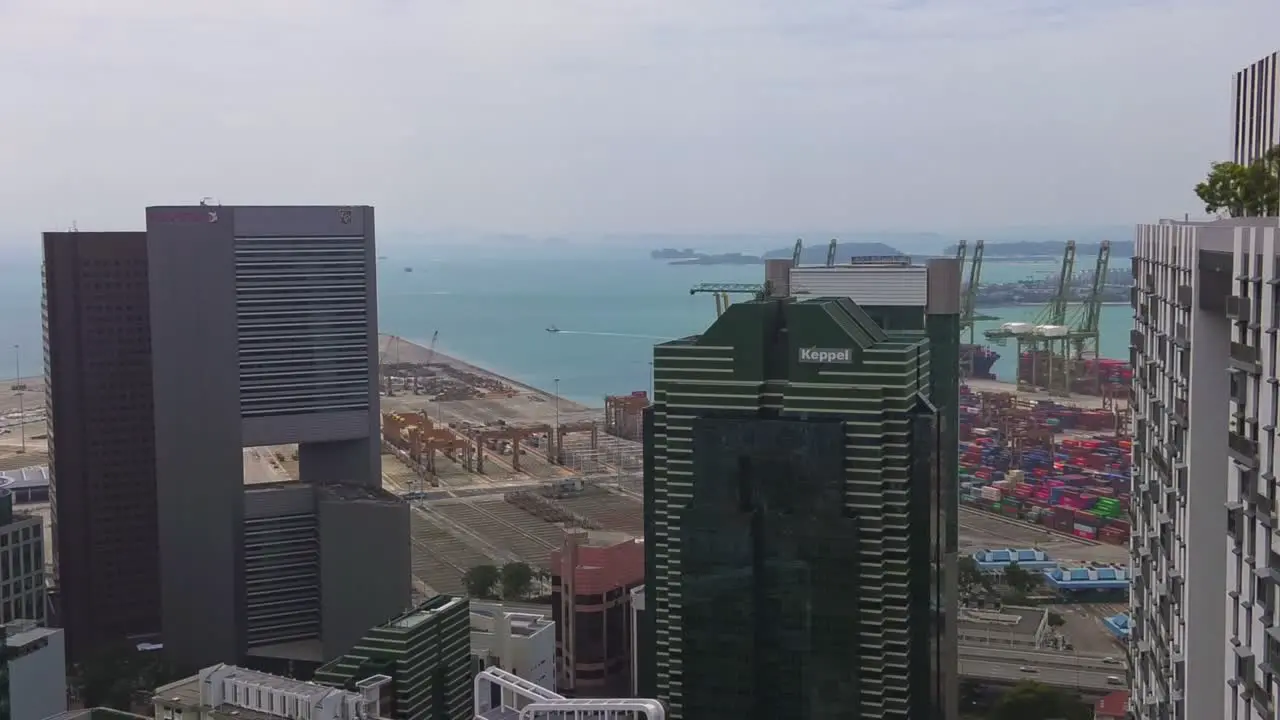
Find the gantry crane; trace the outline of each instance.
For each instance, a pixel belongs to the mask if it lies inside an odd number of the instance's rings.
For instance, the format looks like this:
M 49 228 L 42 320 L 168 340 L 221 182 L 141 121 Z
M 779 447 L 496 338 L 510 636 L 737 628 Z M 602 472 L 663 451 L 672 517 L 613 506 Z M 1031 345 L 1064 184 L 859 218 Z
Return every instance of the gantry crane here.
M 762 299 L 768 296 L 768 284 L 746 283 L 702 283 L 693 287 L 690 291 L 691 295 L 702 293 L 710 293 L 715 296 L 716 304 L 716 314 L 718 318 L 730 304 L 729 294 L 752 294 L 755 299 Z
M 386 396 L 390 398 L 393 394 L 391 374 L 388 368 L 388 355 L 391 344 L 397 337 L 393 335 L 388 335 L 379 354 L 379 367 Z
M 1044 308 L 1031 323 L 1006 323 L 998 328 L 985 331 L 984 336 L 997 345 L 1005 345 L 1010 337 L 1016 339 L 1018 362 L 1018 384 L 1036 388 L 1045 388 L 1056 394 L 1065 394 L 1070 388 L 1070 370 L 1066 361 L 1069 329 L 1066 325 L 1071 292 L 1076 250 L 1075 241 L 1068 241 L 1064 249 L 1061 271 L 1055 293 Z M 1024 354 L 1028 358 L 1029 372 L 1022 372 Z
M 977 351 L 976 342 L 976 302 L 984 254 L 984 240 L 978 240 L 975 244 L 968 277 L 961 300 L 960 332 L 962 336 L 967 329 L 969 350 L 961 352 L 962 365 L 962 377 L 972 377 L 974 368 L 974 355 Z M 964 266 L 965 244 L 962 240 L 958 253 L 962 273 Z
M 797 268 L 800 264 L 803 247 L 802 239 L 797 239 L 794 246 L 792 261 L 792 266 Z
M 833 238 L 829 242 L 825 266 L 830 268 L 835 266 L 836 255 L 838 247 L 838 240 Z
M 1103 296 L 1109 269 L 1110 241 L 1102 241 L 1099 246 L 1092 283 L 1085 298 L 1072 323 L 1067 336 L 1070 355 L 1066 362 L 1072 367 L 1071 379 L 1088 380 L 1090 389 L 1089 394 L 1101 395 L 1100 378 L 1100 320 Z

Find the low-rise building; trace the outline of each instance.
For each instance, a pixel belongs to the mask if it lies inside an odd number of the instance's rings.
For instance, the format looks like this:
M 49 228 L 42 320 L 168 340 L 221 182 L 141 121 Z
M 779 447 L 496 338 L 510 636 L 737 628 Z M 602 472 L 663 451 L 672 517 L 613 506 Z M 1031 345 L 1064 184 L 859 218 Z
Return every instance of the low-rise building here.
M 0 622 L 7 623 L 17 620 L 30 620 L 42 625 L 46 620 L 46 594 L 43 518 L 36 514 L 14 510 L 14 496 L 9 489 L 0 486 Z
M 221 664 L 205 668 L 195 675 L 157 688 L 153 700 L 156 720 L 377 720 L 390 716 L 383 713 L 382 703 L 384 690 L 391 681 L 386 675 L 364 678 L 353 692 L 314 683 L 309 683 L 229 665 Z
M 65 712 L 67 707 L 66 657 L 63 629 L 41 627 L 33 620 L 24 620 L 6 624 L 3 629 L 6 649 L 5 658 L 9 715 L 13 720 L 46 718 Z
M 373 628 L 343 656 L 321 667 L 312 678 L 319 684 L 356 691 L 365 677 L 381 675 L 391 679 L 384 696 L 386 714 L 399 720 L 470 720 L 472 678 L 467 599 L 446 596 L 436 596 L 382 625 Z
M 481 668 L 497 667 L 549 690 L 556 690 L 555 639 L 555 624 L 542 614 L 509 611 L 497 603 L 472 603 L 470 609 L 471 651 Z

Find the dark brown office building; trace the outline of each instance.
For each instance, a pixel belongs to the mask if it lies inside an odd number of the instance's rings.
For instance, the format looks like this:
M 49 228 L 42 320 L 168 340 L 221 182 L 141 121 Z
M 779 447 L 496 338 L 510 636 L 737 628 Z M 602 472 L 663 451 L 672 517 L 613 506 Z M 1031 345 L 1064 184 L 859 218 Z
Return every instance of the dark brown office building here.
M 45 234 L 43 312 L 46 393 L 49 429 L 54 569 L 61 623 L 65 629 L 68 656 L 75 661 L 112 640 L 150 635 L 160 629 L 156 491 L 146 232 L 62 232 Z

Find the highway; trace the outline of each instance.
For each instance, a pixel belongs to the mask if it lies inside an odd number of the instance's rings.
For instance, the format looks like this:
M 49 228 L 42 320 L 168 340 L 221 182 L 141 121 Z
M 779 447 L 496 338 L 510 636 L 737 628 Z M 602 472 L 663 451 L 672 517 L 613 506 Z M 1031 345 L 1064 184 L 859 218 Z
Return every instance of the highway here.
M 961 645 L 959 649 L 960 674 L 962 678 L 1001 683 L 1015 683 L 1022 680 L 1030 680 L 1064 688 L 1078 688 L 1102 692 L 1125 688 L 1127 684 L 1124 660 L 1117 655 L 1115 664 L 1106 663 L 1102 656 L 1083 655 L 1050 651 L 1017 650 L 980 645 Z M 1120 684 L 1109 682 L 1110 677 L 1120 678 Z M 1035 670 L 1031 672 L 1023 671 L 1023 667 Z

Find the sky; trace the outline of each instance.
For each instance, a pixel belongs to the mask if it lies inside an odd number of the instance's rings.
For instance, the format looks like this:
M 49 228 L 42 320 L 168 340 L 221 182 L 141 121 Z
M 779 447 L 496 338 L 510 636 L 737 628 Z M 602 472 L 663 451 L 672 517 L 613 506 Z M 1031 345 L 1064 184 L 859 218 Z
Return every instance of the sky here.
M 129 229 L 141 227 L 146 204 L 194 203 L 207 195 L 224 204 L 374 204 L 381 232 L 473 230 L 537 234 L 630 232 L 717 233 L 828 227 L 942 231 L 979 227 L 1125 224 L 1202 211 L 1191 190 L 1212 161 L 1230 158 L 1232 73 L 1280 47 L 1280 1 L 1260 0 L 434 0 L 221 0 L 201 3 L 143 0 L 0 0 L 0 200 L 0 237 L 53 229 Z

